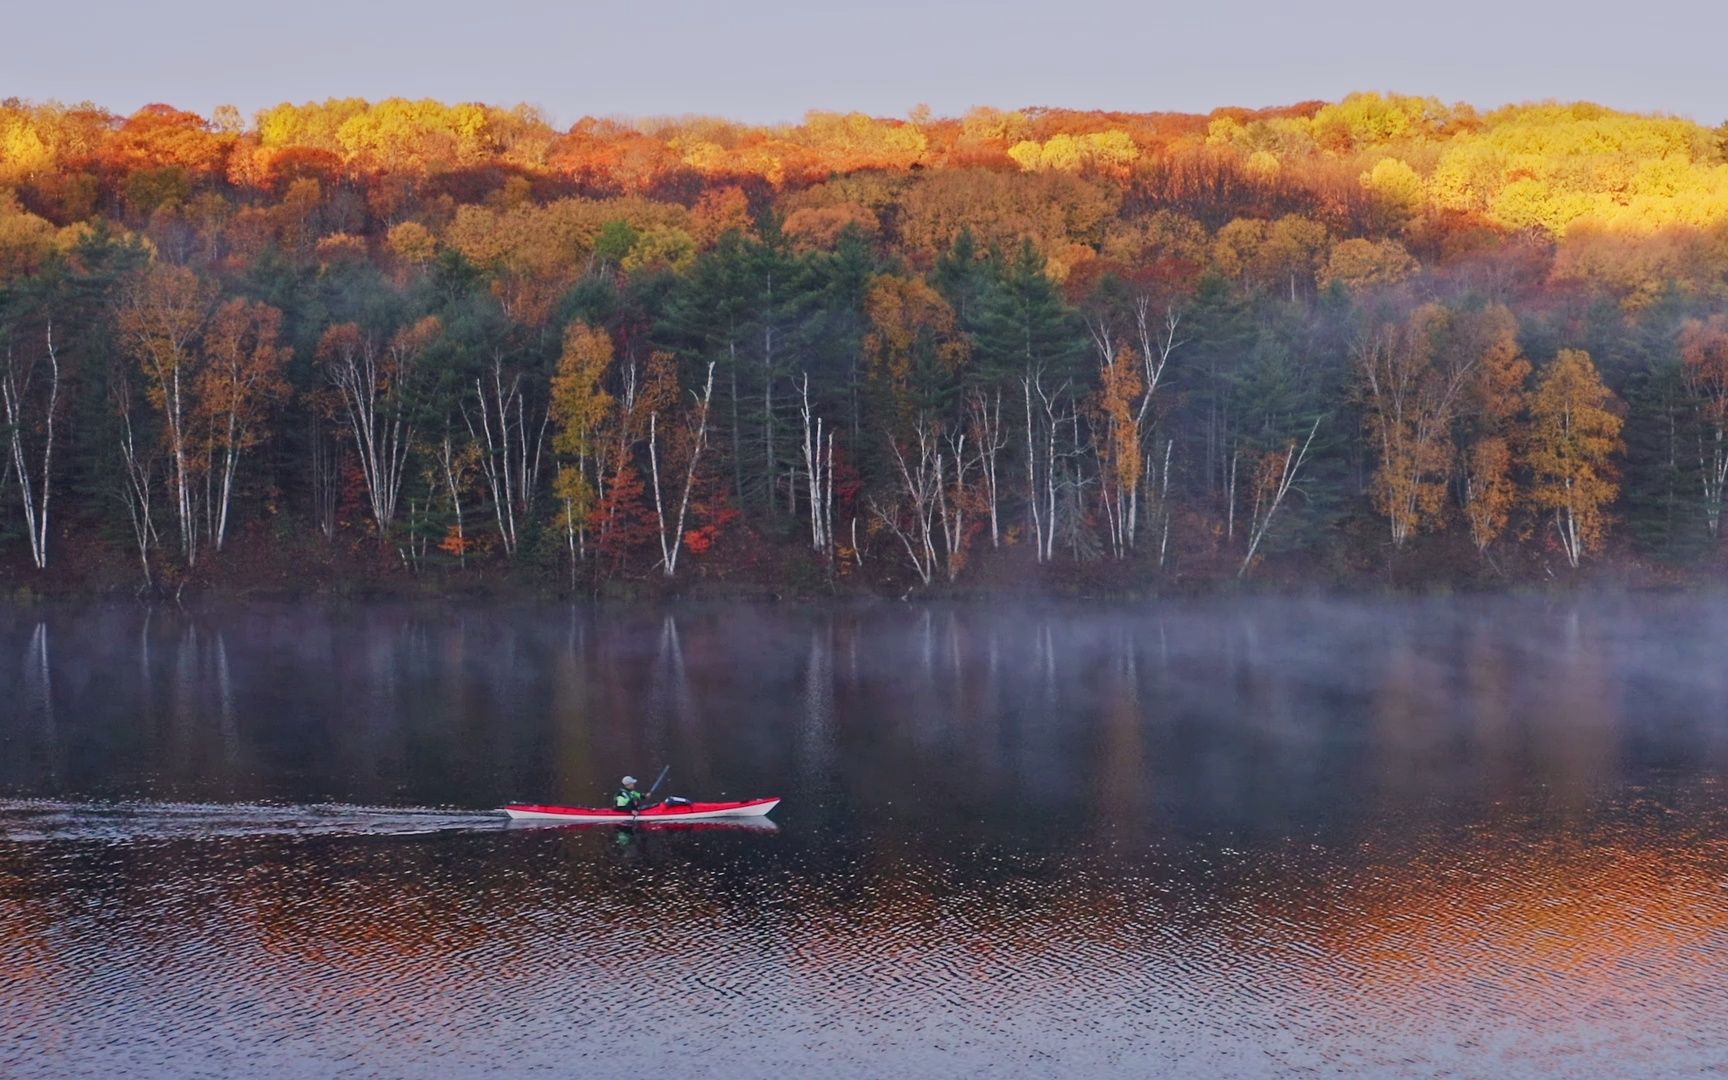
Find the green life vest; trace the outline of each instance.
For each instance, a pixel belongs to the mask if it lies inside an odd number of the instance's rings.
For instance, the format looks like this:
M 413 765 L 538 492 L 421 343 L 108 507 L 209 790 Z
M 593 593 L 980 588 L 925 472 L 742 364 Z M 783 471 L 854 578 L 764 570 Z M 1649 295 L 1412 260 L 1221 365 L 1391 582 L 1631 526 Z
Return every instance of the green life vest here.
M 634 810 L 645 798 L 641 792 L 630 789 L 621 789 L 616 795 L 614 800 L 616 809 L 623 811 Z

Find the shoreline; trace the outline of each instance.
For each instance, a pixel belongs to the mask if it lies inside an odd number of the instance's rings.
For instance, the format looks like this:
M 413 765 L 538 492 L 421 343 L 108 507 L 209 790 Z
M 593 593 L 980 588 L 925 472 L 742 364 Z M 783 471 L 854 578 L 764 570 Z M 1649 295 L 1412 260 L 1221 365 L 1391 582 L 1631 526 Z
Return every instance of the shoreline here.
M 146 586 L 134 569 L 130 580 L 111 563 L 42 572 L 7 564 L 0 568 L 0 595 L 8 605 L 133 602 L 147 606 L 213 603 L 424 603 L 441 605 L 574 603 L 613 607 L 739 602 L 752 604 L 1045 603 L 1099 604 L 1255 599 L 1418 599 L 1457 596 L 1578 596 L 1623 593 L 1680 594 L 1728 588 L 1728 576 L 1709 564 L 1673 568 L 1630 558 L 1608 559 L 1564 574 L 1408 573 L 1313 573 L 1315 559 L 1294 553 L 1245 580 L 1201 568 L 1167 575 L 1130 563 L 1071 563 L 1026 567 L 1005 559 L 954 582 L 923 583 L 893 573 L 855 574 L 826 579 L 815 565 L 777 578 L 695 573 L 671 581 L 648 575 L 619 576 L 570 585 L 542 565 L 497 566 L 410 574 L 397 565 L 392 572 L 376 566 L 276 566 L 271 573 L 255 574 L 256 564 L 222 567 Z

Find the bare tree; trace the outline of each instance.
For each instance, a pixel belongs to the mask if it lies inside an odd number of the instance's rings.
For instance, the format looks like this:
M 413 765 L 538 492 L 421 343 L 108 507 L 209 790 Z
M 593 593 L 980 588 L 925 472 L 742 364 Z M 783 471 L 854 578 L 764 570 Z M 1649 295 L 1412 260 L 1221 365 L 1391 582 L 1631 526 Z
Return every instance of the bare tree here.
M 1287 446 L 1280 464 L 1275 454 L 1269 455 L 1263 460 L 1262 475 L 1256 486 L 1249 545 L 1244 559 L 1238 571 L 1238 579 L 1245 576 L 1261 543 L 1269 530 L 1275 515 L 1295 483 L 1321 421 L 1318 415 L 1299 450 L 1293 439 Z
M 395 515 L 414 433 L 409 401 L 411 384 L 420 355 L 442 328 L 434 316 L 396 334 L 387 346 L 355 324 L 336 325 L 327 330 L 318 349 L 328 377 L 339 393 L 359 457 L 372 513 L 380 536 L 386 536 Z
M 463 406 L 462 413 L 472 438 L 482 449 L 481 474 L 493 502 L 502 545 L 507 555 L 514 557 L 519 545 L 519 518 L 532 510 L 550 417 L 550 409 L 530 409 L 520 371 L 505 375 L 503 350 L 494 350 L 488 371 L 474 380 L 474 407 Z
M 1136 327 L 1141 345 L 1140 356 L 1144 365 L 1143 380 L 1144 391 L 1136 411 L 1136 425 L 1142 439 L 1151 439 L 1153 435 L 1148 420 L 1155 395 L 1174 352 L 1187 343 L 1187 339 L 1178 337 L 1182 317 L 1173 305 L 1167 305 L 1161 318 L 1155 321 L 1151 314 L 1151 297 L 1141 293 L 1135 300 Z M 1139 491 L 1137 487 L 1130 495 L 1130 504 L 1127 517 L 1127 539 L 1130 547 L 1134 546 L 1137 534 Z M 1163 493 L 1167 495 L 1170 445 L 1167 440 L 1164 467 L 1161 484 Z M 1162 566 L 1164 549 L 1168 539 L 1168 519 L 1167 512 L 1161 531 L 1159 562 Z
M 149 551 L 159 540 L 152 516 L 152 501 L 155 467 L 146 450 L 141 450 L 134 429 L 129 382 L 123 372 L 114 381 L 114 405 L 123 425 L 120 446 L 125 477 L 121 490 L 123 501 L 127 507 L 146 587 L 153 585 Z
M 935 463 L 938 476 L 937 497 L 937 515 L 941 525 L 944 542 L 945 566 L 948 579 L 953 582 L 962 566 L 966 540 L 965 517 L 970 500 L 967 489 L 967 479 L 970 463 L 966 453 L 967 434 L 963 430 L 944 439 L 949 448 L 952 465 L 953 486 L 948 486 L 944 468 L 943 455 L 939 454 Z
M 259 442 L 264 410 L 269 403 L 287 395 L 288 388 L 280 373 L 291 352 L 277 344 L 282 313 L 268 305 L 235 299 L 219 308 L 205 336 L 205 361 L 198 385 L 200 414 L 209 426 L 208 451 L 211 459 L 204 468 L 206 490 L 205 509 L 209 537 L 217 551 L 224 545 L 238 464 L 244 451 Z M 210 490 L 213 478 L 221 478 L 216 491 Z
M 1151 296 L 1143 293 L 1134 298 L 1133 331 L 1138 341 L 1138 350 L 1117 340 L 1116 323 L 1106 314 L 1097 315 L 1086 322 L 1098 355 L 1107 400 L 1101 406 L 1106 411 L 1105 430 L 1093 432 L 1100 441 L 1099 475 L 1101 502 L 1113 555 L 1122 559 L 1136 546 L 1139 525 L 1141 488 L 1151 454 L 1148 443 L 1152 436 L 1150 418 L 1155 397 L 1173 353 L 1187 342 L 1178 336 L 1182 317 L 1174 306 L 1167 306 L 1161 316 L 1154 315 Z M 1139 370 L 1124 367 L 1131 364 Z
M 1166 438 L 1161 462 L 1156 455 L 1147 455 L 1145 472 L 1148 504 L 1148 522 L 1155 530 L 1158 547 L 1157 564 L 1162 569 L 1165 565 L 1168 557 L 1171 528 L 1173 517 L 1170 493 L 1171 469 L 1174 440 Z
M 339 450 L 326 430 L 323 420 L 315 412 L 309 423 L 311 487 L 313 499 L 313 515 L 316 526 L 328 541 L 335 538 L 340 478 Z
M 966 540 L 965 517 L 968 501 L 966 487 L 971 466 L 965 451 L 966 437 L 963 433 L 946 440 L 933 424 L 921 418 L 914 430 L 915 450 L 909 463 L 907 450 L 891 437 L 889 442 L 901 484 L 896 498 L 886 505 L 871 500 L 871 510 L 878 521 L 899 539 L 923 585 L 930 584 L 939 565 L 952 581 L 963 566 Z M 949 461 L 953 461 L 953 488 L 948 487 Z M 950 453 L 944 454 L 945 441 Z
M 51 316 L 44 325 L 45 378 L 37 379 L 38 369 L 33 349 L 28 358 L 20 359 L 9 341 L 0 368 L 0 401 L 4 402 L 5 422 L 8 430 L 11 464 L 19 482 L 19 494 L 34 566 L 39 570 L 47 568 L 47 549 L 55 427 L 61 372 Z M 27 435 L 34 429 L 39 431 L 40 445 L 33 456 L 26 447 Z M 39 480 L 32 476 L 31 457 L 40 456 Z
M 1000 453 L 1008 444 L 1008 438 L 1003 425 L 1001 409 L 1002 402 L 1000 389 L 990 397 L 980 390 L 974 390 L 967 399 L 968 420 L 979 457 L 980 476 L 985 506 L 989 521 L 992 548 L 1000 548 L 999 504 L 1000 498 L 998 459 Z
M 675 524 L 669 534 L 663 506 L 660 476 L 657 431 L 657 413 L 650 413 L 649 447 L 658 536 L 662 551 L 661 567 L 666 578 L 675 576 L 678 554 L 682 547 L 686 517 L 701 455 L 706 446 L 715 364 L 710 362 L 703 391 L 696 408 L 696 417 L 691 429 L 687 465 Z
M 1066 467 L 1070 454 L 1058 451 L 1058 439 L 1061 427 L 1078 421 L 1071 406 L 1064 410 L 1064 396 L 1068 393 L 1069 383 L 1065 382 L 1051 393 L 1043 386 L 1040 373 L 1036 371 L 1022 379 L 1026 413 L 1028 506 L 1034 536 L 1036 557 L 1040 563 L 1052 560 L 1058 529 L 1058 496 L 1067 493 L 1073 484 Z
M 932 580 L 937 558 L 933 539 L 934 519 L 942 477 L 937 443 L 924 423 L 917 425 L 917 452 L 910 466 L 898 442 L 890 437 L 889 444 L 897 466 L 901 487 L 898 497 L 886 506 L 871 500 L 871 509 L 878 521 L 900 540 L 921 582 L 928 586 Z
M 438 461 L 455 516 L 456 541 L 459 565 L 465 568 L 467 547 L 461 491 L 466 481 L 466 474 L 470 461 L 467 453 L 456 450 L 448 427 L 437 449 Z
M 831 428 L 826 431 L 823 418 L 814 416 L 809 397 L 809 380 L 806 372 L 800 385 L 800 414 L 803 426 L 803 457 L 808 496 L 808 513 L 812 548 L 831 564 L 834 555 L 833 516 L 833 485 L 834 437 Z

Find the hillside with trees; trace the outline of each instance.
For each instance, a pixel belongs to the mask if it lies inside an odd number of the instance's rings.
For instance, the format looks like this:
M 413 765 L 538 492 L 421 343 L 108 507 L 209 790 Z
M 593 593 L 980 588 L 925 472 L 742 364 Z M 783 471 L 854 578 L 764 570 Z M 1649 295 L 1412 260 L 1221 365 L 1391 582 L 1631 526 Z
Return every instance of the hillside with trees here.
M 581 121 L 561 131 L 530 107 L 348 99 L 201 116 L 156 104 L 124 118 L 90 105 L 0 102 L 0 584 L 32 593 L 329 590 L 601 592 L 733 588 L 774 591 L 1181 590 L 1233 582 L 1491 586 L 1535 580 L 1693 581 L 1721 571 L 1728 474 L 1728 127 L 1556 102 L 1483 111 L 1430 99 L 1365 93 L 1341 101 L 1203 115 L 976 109 L 960 118 L 811 113 L 799 124 L 755 127 L 707 117 Z

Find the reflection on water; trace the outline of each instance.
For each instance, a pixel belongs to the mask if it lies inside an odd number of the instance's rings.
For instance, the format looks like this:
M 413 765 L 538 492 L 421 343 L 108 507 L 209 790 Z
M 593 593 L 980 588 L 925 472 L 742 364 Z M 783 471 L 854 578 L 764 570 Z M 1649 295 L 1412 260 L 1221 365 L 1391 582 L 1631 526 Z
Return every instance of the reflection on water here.
M 268 608 L 184 614 L 109 607 L 0 617 L 0 832 L 0 1076 L 121 1073 L 454 1074 L 668 1067 L 685 1076 L 1046 1075 L 1080 1068 L 1099 1075 L 1700 1075 L 1728 1063 L 1728 664 L 1728 602 L 1640 598 L 1547 605 L 1532 601 L 1218 604 L 1105 613 L 1062 608 L 685 608 L 674 613 L 556 609 Z M 509 829 L 483 811 L 513 799 L 593 803 L 625 772 L 669 763 L 675 792 L 708 797 L 780 794 L 779 830 Z

